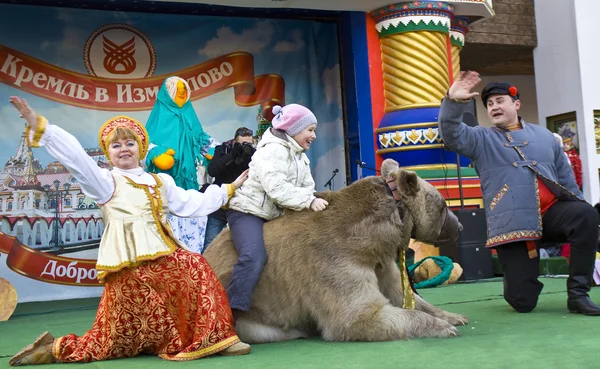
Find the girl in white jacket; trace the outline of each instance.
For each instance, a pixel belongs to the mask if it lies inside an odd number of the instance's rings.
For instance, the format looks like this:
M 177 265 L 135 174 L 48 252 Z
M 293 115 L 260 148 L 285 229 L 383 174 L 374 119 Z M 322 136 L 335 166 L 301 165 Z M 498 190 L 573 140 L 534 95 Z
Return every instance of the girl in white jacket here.
M 329 205 L 325 200 L 314 197 L 315 184 L 310 171 L 309 160 L 305 153 L 316 138 L 317 121 L 315 115 L 306 107 L 296 104 L 291 104 L 283 107 L 274 106 L 272 110 L 275 116 L 272 122 L 273 128 L 265 132 L 249 165 L 249 178 L 231 199 L 227 216 L 232 238 L 238 253 L 238 260 L 233 269 L 231 279 L 227 287 L 228 298 L 235 317 L 242 311 L 247 311 L 250 305 L 251 297 L 267 259 L 263 236 L 263 223 L 281 216 L 285 208 L 297 211 L 310 208 L 315 211 L 322 211 Z

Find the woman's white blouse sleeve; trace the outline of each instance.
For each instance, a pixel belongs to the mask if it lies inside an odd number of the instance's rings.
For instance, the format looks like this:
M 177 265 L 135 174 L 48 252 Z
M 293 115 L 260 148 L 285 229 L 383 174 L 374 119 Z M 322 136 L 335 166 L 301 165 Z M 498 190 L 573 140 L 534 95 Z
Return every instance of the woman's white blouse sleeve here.
M 109 170 L 100 168 L 94 160 L 88 155 L 75 137 L 63 129 L 57 126 L 48 124 L 43 135 L 40 140 L 39 145 L 45 147 L 49 154 L 61 163 L 77 180 L 83 192 L 91 199 L 101 204 L 105 203 L 112 197 L 114 190 L 114 180 Z M 30 142 L 32 139 L 33 131 L 30 134 Z

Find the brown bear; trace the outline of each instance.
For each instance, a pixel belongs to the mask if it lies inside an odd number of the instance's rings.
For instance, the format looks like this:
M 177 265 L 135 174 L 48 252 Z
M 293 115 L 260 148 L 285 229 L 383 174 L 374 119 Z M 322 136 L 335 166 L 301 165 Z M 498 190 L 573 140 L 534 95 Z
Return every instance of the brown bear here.
M 236 330 L 241 340 L 250 343 L 266 343 L 319 335 L 327 341 L 377 341 L 432 337 L 454 337 L 460 333 L 454 326 L 468 324 L 468 319 L 461 315 L 447 312 L 433 306 L 415 294 L 416 309 L 403 309 L 403 294 L 401 274 L 396 263 L 400 251 L 408 247 L 411 238 L 434 244 L 442 238 L 456 241 L 460 224 L 446 206 L 444 198 L 435 188 L 412 172 L 398 168 L 398 162 L 388 159 L 382 164 L 382 177 L 366 177 L 338 191 L 318 193 L 317 196 L 327 200 L 330 206 L 324 211 L 287 211 L 282 217 L 264 224 L 264 236 L 268 260 L 254 293 L 249 311 L 237 316 Z M 228 230 L 224 230 L 206 250 L 205 255 L 223 285 L 227 285 L 238 256 Z

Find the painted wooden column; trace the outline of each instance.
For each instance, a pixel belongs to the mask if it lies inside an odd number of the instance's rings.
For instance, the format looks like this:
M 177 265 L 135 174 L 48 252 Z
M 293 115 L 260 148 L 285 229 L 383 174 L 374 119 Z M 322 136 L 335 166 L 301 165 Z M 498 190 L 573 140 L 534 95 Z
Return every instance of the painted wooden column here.
M 381 47 L 382 69 L 384 83 L 385 113 L 375 132 L 377 136 L 377 153 L 384 158 L 392 158 L 398 161 L 402 167 L 435 168 L 444 163 L 456 163 L 456 156 L 452 153 L 445 151 L 437 127 L 437 119 L 440 103 L 450 85 L 450 34 L 451 22 L 454 16 L 454 6 L 446 2 L 432 1 L 396 3 L 373 11 L 371 15 L 375 21 Z
M 452 20 L 450 33 L 451 53 L 452 77 L 452 81 L 454 81 L 458 75 L 460 71 L 460 54 L 464 46 L 465 42 L 465 37 L 468 32 L 468 26 L 469 22 L 467 18 L 463 17 L 456 17 Z

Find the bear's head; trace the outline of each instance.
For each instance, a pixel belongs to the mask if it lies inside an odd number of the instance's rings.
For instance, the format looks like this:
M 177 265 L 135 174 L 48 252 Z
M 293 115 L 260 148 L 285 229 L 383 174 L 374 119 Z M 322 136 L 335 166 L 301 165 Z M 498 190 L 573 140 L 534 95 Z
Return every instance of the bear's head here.
M 416 173 L 399 168 L 398 162 L 387 158 L 381 165 L 381 174 L 390 187 L 396 186 L 398 199 L 410 213 L 413 221 L 413 227 L 411 233 L 411 237 L 416 240 L 442 247 L 456 244 L 462 227 L 457 218 L 447 206 L 445 200 L 439 191 L 429 183 L 418 177 Z

